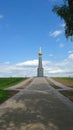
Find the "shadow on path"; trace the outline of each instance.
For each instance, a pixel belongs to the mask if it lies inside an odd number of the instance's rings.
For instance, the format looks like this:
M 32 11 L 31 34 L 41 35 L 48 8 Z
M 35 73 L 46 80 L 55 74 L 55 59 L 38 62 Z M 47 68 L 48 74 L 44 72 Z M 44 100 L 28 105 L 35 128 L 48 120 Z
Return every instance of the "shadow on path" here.
M 49 99 L 48 95 L 46 92 L 45 94 L 39 93 L 34 93 L 30 94 L 28 91 L 28 94 L 26 94 L 22 95 L 22 100 L 18 99 L 16 102 L 15 99 L 11 107 L 12 108 L 9 108 L 7 112 L 3 115 L 0 121 L 0 130 L 73 130 L 73 125 L 71 122 L 70 123 L 68 118 L 68 123 L 65 119 L 70 117 L 70 112 L 68 117 L 68 113 L 67 115 L 63 115 L 64 111 L 63 108 L 58 109 L 58 106 L 55 106 L 55 103 L 50 100 Z M 60 121 L 63 119 L 63 122 Z M 63 113 L 62 112 L 63 110 Z M 71 118 L 70 119 L 71 121 Z

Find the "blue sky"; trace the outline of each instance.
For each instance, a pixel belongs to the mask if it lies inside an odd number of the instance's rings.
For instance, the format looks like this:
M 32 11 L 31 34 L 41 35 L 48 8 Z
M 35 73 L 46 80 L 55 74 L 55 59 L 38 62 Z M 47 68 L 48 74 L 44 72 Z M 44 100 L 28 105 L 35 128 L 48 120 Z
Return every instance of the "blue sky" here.
M 44 72 L 46 76 L 73 76 L 73 65 L 72 67 L 73 61 L 73 43 L 71 40 L 67 40 L 65 37 L 64 32 L 64 25 L 65 27 L 64 21 L 60 19 L 57 15 L 52 12 L 52 9 L 55 4 L 59 4 L 62 3 L 62 0 L 58 1 L 59 0 L 0 0 L 0 77 L 22 76 L 34 76 L 37 74 L 38 58 L 38 52 L 40 47 L 42 47 L 43 55 L 43 62 Z

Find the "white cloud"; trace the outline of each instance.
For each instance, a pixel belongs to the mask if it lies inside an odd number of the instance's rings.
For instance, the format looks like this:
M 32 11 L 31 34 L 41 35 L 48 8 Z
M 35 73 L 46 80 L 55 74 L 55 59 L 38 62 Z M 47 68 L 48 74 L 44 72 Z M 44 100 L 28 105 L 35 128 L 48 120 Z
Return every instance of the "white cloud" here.
M 71 50 L 67 52 L 70 54 L 73 53 L 73 50 Z
M 50 32 L 50 36 L 55 37 L 60 36 L 58 35 L 62 34 L 62 31 L 61 30 L 57 30 L 53 32 Z
M 52 55 L 54 54 L 49 54 L 50 57 L 54 56 Z
M 72 60 L 73 60 L 73 54 L 71 54 L 67 57 Z
M 53 68 L 53 67 L 49 68 L 46 68 L 46 69 L 50 74 L 57 73 L 62 73 L 63 71 L 63 70 L 57 67 Z
M 0 19 L 3 19 L 4 17 L 1 13 L 0 15 Z
M 64 27 L 65 27 L 65 23 L 64 23 L 59 26 Z
M 20 63 L 12 64 L 8 61 L 2 64 L 0 64 L 0 77 L 13 77 L 11 76 L 15 77 L 13 76 L 20 77 L 29 76 L 29 77 L 33 76 L 37 76 L 37 75 L 38 60 L 37 59 L 33 59 L 35 60 L 32 60 L 21 62 Z M 60 62 L 53 62 L 46 60 L 43 61 L 44 75 L 47 76 L 73 76 L 73 54 L 69 54 L 67 58 Z M 9 63 L 11 64 L 8 64 Z
M 36 59 L 34 60 L 27 61 L 20 63 L 16 64 L 16 66 L 21 67 L 26 67 L 24 66 L 31 67 L 37 67 L 38 65 L 38 60 Z M 44 66 L 50 63 L 50 61 L 43 61 L 43 64 Z
M 59 47 L 62 48 L 65 46 L 62 42 L 60 45 L 59 43 Z
M 5 64 L 10 64 L 10 61 L 6 61 L 6 62 L 3 63 Z
M 38 64 L 38 60 L 29 60 L 31 61 L 27 61 L 20 63 L 16 64 L 16 66 L 37 66 Z
M 61 40 L 58 38 L 57 37 L 56 42 L 59 42 Z

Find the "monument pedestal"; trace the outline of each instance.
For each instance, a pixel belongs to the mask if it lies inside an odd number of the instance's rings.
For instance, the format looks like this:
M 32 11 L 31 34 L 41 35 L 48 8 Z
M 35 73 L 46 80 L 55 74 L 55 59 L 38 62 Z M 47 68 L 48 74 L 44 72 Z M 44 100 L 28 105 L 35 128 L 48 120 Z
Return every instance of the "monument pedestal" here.
M 38 68 L 37 71 L 37 76 L 39 77 L 43 77 L 43 68 Z

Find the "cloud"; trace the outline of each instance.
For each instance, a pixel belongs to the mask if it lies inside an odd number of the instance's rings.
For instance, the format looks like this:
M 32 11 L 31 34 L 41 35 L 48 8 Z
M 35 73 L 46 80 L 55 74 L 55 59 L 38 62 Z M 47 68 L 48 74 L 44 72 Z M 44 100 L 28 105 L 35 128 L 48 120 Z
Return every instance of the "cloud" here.
M 26 66 L 30 66 L 28 67 L 33 66 L 37 66 L 38 64 L 38 60 L 29 60 L 31 61 L 27 61 L 20 63 L 16 64 L 16 66 L 23 66 L 21 67 Z
M 65 27 L 65 23 L 64 23 L 59 26 L 64 27 Z
M 58 36 L 63 33 L 62 32 L 61 30 L 57 30 L 53 32 L 48 33 L 51 35 L 49 36 L 56 37 Z
M 63 70 L 57 67 L 53 68 L 47 68 L 46 70 L 51 74 L 58 73 L 62 73 L 63 71 Z
M 22 77 L 27 76 L 31 77 L 32 76 L 36 76 L 37 74 L 38 61 L 36 58 L 35 60 L 31 60 L 22 62 L 15 64 L 10 64 L 10 62 L 9 61 L 5 62 L 2 64 L 0 64 L 0 77 L 13 77 L 11 76 L 15 77 L 14 76 L 20 77 L 21 76 Z M 43 61 L 43 65 L 44 67 L 48 66 L 48 64 L 52 63 L 49 61 Z
M 0 15 L 0 19 L 3 19 L 4 17 L 1 13 Z
M 62 48 L 65 46 L 62 42 L 60 45 L 59 43 L 59 47 Z
M 34 60 L 27 61 L 20 63 L 16 64 L 16 66 L 21 67 L 26 67 L 24 66 L 31 67 L 37 67 L 38 65 L 38 60 L 36 59 Z M 49 63 L 51 62 L 47 61 L 43 61 L 43 63 L 44 66 Z
M 61 40 L 58 38 L 57 37 L 56 42 L 59 42 Z
M 72 60 L 73 60 L 73 54 L 71 54 L 67 57 Z
M 53 54 L 49 54 L 50 57 L 53 57 Z
M 69 50 L 68 52 L 69 54 L 73 53 L 73 50 Z
M 0 77 L 23 77 L 27 76 L 28 77 L 37 76 L 38 61 L 39 60 L 36 59 L 32 60 L 21 62 L 20 63 L 12 64 L 8 61 L 3 63 L 4 64 L 0 64 Z M 60 62 L 53 62 L 55 61 L 51 62 L 53 61 L 43 60 L 44 75 L 47 76 L 51 76 L 49 77 L 54 76 L 73 76 L 73 54 L 69 54 L 67 58 Z
M 10 61 L 6 61 L 6 62 L 3 63 L 6 64 L 8 64 L 6 65 L 10 64 Z

